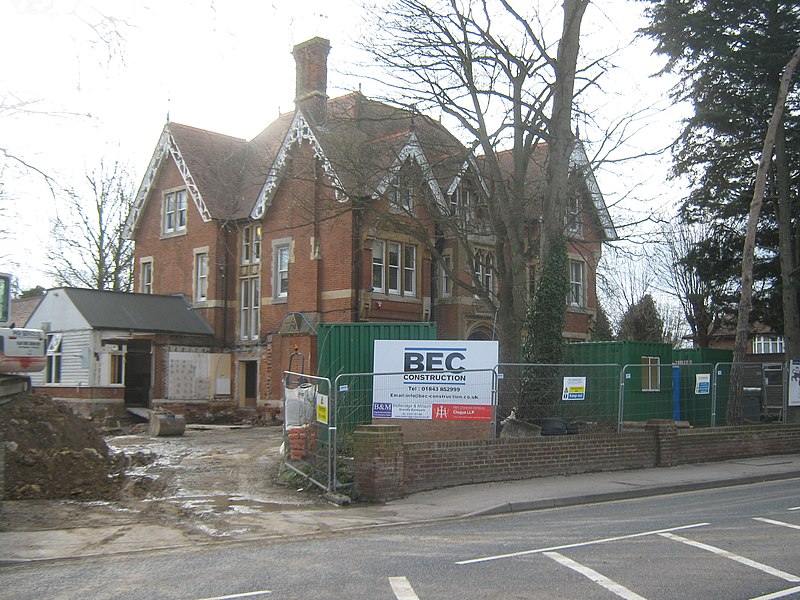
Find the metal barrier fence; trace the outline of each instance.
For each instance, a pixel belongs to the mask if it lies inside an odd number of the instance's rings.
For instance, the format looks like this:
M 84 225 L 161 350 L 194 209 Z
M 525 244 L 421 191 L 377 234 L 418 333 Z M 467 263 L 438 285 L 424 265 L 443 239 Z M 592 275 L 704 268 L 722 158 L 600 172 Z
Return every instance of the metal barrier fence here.
M 337 489 L 336 464 L 336 432 L 335 407 L 331 406 L 332 397 L 330 379 L 286 371 L 283 376 L 284 410 L 284 445 L 285 465 L 293 471 L 329 493 Z
M 371 423 L 374 409 L 376 417 L 442 420 L 475 420 L 496 421 L 496 402 L 497 394 L 496 373 L 492 368 L 481 370 L 399 372 L 391 373 L 355 373 L 338 375 L 334 382 L 338 443 L 345 453 L 351 447 L 352 433 L 358 425 Z M 452 407 L 456 407 L 457 413 L 453 414 Z
M 621 366 L 614 364 L 501 364 L 497 366 L 498 380 L 498 418 L 502 420 L 515 411 L 515 415 L 538 424 L 547 419 L 558 418 L 568 422 L 579 423 L 583 429 L 612 429 L 618 426 L 618 410 L 621 380 Z
M 332 386 L 329 379 L 284 371 L 284 422 L 286 465 L 329 493 L 351 484 L 352 433 L 358 425 L 373 423 L 375 417 L 491 421 L 493 435 L 499 430 L 499 423 L 516 409 L 518 416 L 535 423 L 554 418 L 575 425 L 578 431 L 622 429 L 624 423 L 654 419 L 675 419 L 699 427 L 714 427 L 724 422 L 730 389 L 731 363 L 660 364 L 656 361 L 621 366 L 616 364 L 499 364 L 495 369 L 404 373 L 351 373 L 338 375 Z M 746 422 L 787 421 L 789 363 L 744 363 L 743 415 Z M 458 407 L 458 414 L 452 414 L 451 407 Z

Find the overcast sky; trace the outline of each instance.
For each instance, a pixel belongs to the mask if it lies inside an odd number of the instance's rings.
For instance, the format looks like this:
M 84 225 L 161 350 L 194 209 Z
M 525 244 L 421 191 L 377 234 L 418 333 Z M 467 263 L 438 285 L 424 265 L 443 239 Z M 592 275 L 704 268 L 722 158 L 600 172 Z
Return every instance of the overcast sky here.
M 0 0 L 0 91 L 3 107 L 22 103 L 19 110 L 0 110 L 0 148 L 47 174 L 63 187 L 76 186 L 87 171 L 96 169 L 101 160 L 128 164 L 137 187 L 166 119 L 247 139 L 254 137 L 281 112 L 293 108 L 294 76 L 293 45 L 317 35 L 330 39 L 329 94 L 333 96 L 362 87 L 363 93 L 380 95 L 379 84 L 348 77 L 360 59 L 353 40 L 363 31 L 358 0 Z M 52 218 L 59 205 L 40 176 L 7 159 L 0 177 L 3 184 L 3 227 L 13 233 L 10 239 L 0 240 L 0 271 L 12 271 L 19 277 L 21 289 L 54 284 L 41 273 Z M 641 40 L 614 58 L 619 68 L 604 80 L 603 89 L 585 103 L 609 121 L 633 107 L 641 107 L 656 101 L 666 106 L 667 81 L 650 78 L 663 61 L 649 56 L 652 42 Z M 645 213 L 678 201 L 680 192 L 664 181 L 667 159 L 598 170 L 598 179 L 617 224 L 630 218 L 630 211 Z M 608 49 L 626 44 L 642 24 L 641 3 L 630 0 L 596 0 L 584 17 L 585 47 Z M 668 144 L 681 113 L 664 111 L 637 124 L 647 128 L 620 155 Z M 560 3 L 544 3 L 560 21 Z M 627 211 L 614 214 L 622 197 Z M 640 188 L 645 172 L 648 185 Z

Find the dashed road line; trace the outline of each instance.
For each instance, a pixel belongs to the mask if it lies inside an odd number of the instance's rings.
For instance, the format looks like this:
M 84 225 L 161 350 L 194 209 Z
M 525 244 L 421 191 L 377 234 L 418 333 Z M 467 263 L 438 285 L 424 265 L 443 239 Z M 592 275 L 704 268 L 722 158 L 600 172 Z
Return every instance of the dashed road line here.
M 243 598 L 252 597 L 260 595 L 267 595 L 272 594 L 272 591 L 266 590 L 259 590 L 261 591 L 256 591 L 244 593 L 228 595 L 220 596 L 198 599 L 199 600 L 234 600 L 239 598 Z
M 505 554 L 458 561 L 454 564 L 461 565 L 466 565 L 522 556 L 547 552 L 555 552 L 561 550 L 588 546 L 598 544 L 637 538 L 675 531 L 697 528 L 709 525 L 709 523 L 696 523 L 682 526 L 618 536 L 583 542 L 516 552 Z
M 752 519 L 766 523 L 771 524 L 777 525 L 793 529 L 797 529 L 800 530 L 800 525 L 797 525 L 776 520 L 765 518 L 759 517 L 755 517 Z
M 795 594 L 795 593 L 800 592 L 800 585 L 795 587 L 761 596 L 755 597 L 749 600 L 774 600 Z
M 389 577 L 389 582 L 397 600 L 419 600 L 419 599 L 406 577 Z
M 705 550 L 759 570 L 790 582 L 800 582 L 800 577 L 780 570 L 736 554 L 720 548 L 678 536 L 668 532 L 658 533 L 662 537 L 676 541 L 701 549 Z
M 577 562 L 559 553 L 547 551 L 542 553 L 546 556 L 582 575 L 620 597 L 626 600 L 646 600 L 646 599 L 627 588 L 619 584 L 596 571 Z

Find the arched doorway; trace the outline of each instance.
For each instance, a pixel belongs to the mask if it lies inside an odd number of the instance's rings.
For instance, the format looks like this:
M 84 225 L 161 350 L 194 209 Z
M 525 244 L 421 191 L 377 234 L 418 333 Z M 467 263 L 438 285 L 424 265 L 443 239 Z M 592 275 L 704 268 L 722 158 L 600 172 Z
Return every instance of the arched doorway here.
M 477 325 L 468 333 L 467 340 L 478 341 L 489 341 L 493 340 L 492 329 L 485 325 Z

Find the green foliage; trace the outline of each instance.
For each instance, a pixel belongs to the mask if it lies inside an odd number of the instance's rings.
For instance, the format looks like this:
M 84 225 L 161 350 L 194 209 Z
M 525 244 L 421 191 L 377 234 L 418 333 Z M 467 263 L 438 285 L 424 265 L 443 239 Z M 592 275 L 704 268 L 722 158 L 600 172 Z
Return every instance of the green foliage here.
M 674 173 L 688 177 L 692 189 L 681 210 L 686 221 L 706 223 L 712 234 L 697 243 L 693 252 L 686 257 L 686 263 L 708 280 L 715 291 L 714 304 L 735 313 L 737 305 L 745 222 L 753 192 L 757 165 L 767 127 L 776 100 L 782 70 L 800 43 L 800 12 L 795 1 L 769 0 L 754 3 L 747 0 L 647 0 L 650 24 L 642 30 L 657 41 L 656 51 L 669 58 L 665 70 L 679 74 L 681 82 L 673 92 L 675 100 L 690 100 L 694 105 L 694 113 L 687 121 L 674 149 Z M 780 329 L 782 314 L 778 242 L 777 177 L 780 161 L 774 161 L 768 184 L 756 241 L 755 288 L 753 317 Z M 797 247 L 800 183 L 800 170 L 790 166 L 800 164 L 800 96 L 795 93 L 789 97 L 784 118 L 786 158 L 793 215 L 794 247 Z
M 563 332 L 566 301 L 569 291 L 568 260 L 564 238 L 554 241 L 548 260 L 543 267 L 540 281 L 537 287 L 527 315 L 527 332 L 522 348 L 522 362 L 528 364 L 545 364 L 554 365 L 562 363 L 564 346 Z M 560 379 L 549 374 L 545 379 L 539 375 L 540 370 L 534 371 L 528 369 L 523 373 L 522 392 L 517 412 L 518 418 L 526 420 L 555 416 L 555 407 L 560 397 Z
M 646 293 L 638 302 L 630 306 L 622 318 L 617 338 L 622 341 L 663 342 L 665 337 L 664 332 L 664 322 L 651 295 Z
M 614 337 L 613 330 L 608 315 L 598 300 L 597 309 L 597 313 L 594 329 L 592 333 L 592 341 L 613 341 Z

